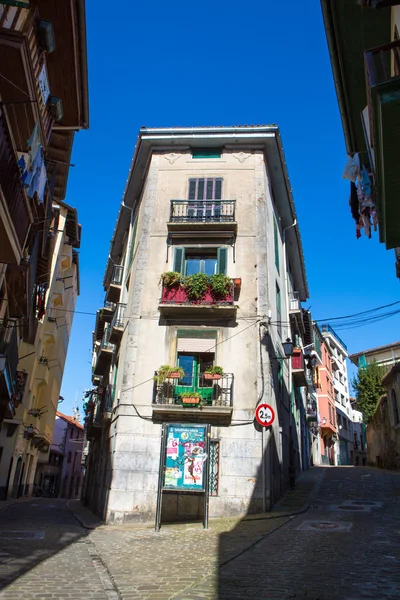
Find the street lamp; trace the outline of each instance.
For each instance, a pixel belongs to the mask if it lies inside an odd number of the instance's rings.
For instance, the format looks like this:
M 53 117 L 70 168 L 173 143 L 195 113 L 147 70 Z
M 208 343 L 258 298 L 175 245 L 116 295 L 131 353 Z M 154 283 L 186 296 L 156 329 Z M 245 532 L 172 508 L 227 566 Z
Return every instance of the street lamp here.
M 282 344 L 285 355 L 286 358 L 290 358 L 293 354 L 294 343 L 289 339 L 291 338 L 287 338 L 286 342 L 283 342 Z

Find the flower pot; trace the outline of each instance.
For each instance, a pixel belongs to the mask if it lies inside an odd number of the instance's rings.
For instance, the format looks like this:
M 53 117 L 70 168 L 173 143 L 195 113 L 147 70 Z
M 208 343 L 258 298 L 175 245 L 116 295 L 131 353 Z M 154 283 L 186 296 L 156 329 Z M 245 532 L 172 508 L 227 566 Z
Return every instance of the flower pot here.
M 201 398 L 199 397 L 192 397 L 186 396 L 188 397 L 182 397 L 182 403 L 185 404 L 199 404 L 201 400 Z
M 168 374 L 167 378 L 177 379 L 181 379 L 179 378 L 184 377 L 178 372 L 172 372 Z
M 221 379 L 222 375 L 218 374 L 204 373 L 204 379 L 207 380 L 217 380 Z

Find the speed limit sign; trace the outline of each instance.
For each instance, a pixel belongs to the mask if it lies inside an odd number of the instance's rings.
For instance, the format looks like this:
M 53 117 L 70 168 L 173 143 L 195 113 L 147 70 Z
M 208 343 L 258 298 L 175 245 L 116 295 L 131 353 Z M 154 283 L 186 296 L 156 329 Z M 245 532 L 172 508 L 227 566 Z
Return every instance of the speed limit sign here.
M 275 418 L 275 413 L 273 409 L 270 405 L 266 404 L 260 404 L 256 409 L 255 413 L 255 417 L 258 423 L 262 426 L 270 426 L 273 422 Z

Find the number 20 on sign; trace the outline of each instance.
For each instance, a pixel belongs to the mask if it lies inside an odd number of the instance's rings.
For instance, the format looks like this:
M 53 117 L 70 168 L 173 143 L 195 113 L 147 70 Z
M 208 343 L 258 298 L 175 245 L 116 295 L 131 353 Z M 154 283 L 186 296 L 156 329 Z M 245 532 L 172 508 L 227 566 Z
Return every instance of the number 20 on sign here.
M 256 408 L 255 417 L 259 424 L 264 427 L 272 425 L 274 421 L 275 417 L 275 413 L 273 409 L 270 405 L 266 404 L 261 404 Z

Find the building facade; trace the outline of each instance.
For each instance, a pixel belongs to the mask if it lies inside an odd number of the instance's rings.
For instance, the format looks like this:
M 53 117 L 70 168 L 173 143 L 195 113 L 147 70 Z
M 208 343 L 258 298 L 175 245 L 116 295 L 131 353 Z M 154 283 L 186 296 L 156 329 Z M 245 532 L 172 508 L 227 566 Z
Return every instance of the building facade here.
M 75 417 L 68 416 L 57 411 L 54 427 L 52 442 L 49 449 L 46 462 L 41 462 L 37 468 L 34 486 L 35 492 L 39 495 L 50 497 L 70 498 L 80 498 L 83 480 L 82 455 L 84 440 L 84 428 Z
M 383 368 L 387 372 L 400 361 L 400 342 L 394 342 L 394 343 L 369 349 L 351 354 L 349 358 L 353 364 L 359 368 L 362 368 L 369 364 L 375 363 Z
M 335 444 L 336 464 L 341 465 L 347 465 L 354 464 L 353 425 L 353 418 L 349 392 L 349 385 L 347 369 L 347 362 L 348 354 L 346 345 L 330 325 L 322 325 L 322 334 L 324 337 L 330 353 L 332 368 L 335 407 L 338 438 Z
M 360 238 L 363 232 L 368 238 L 379 228 L 379 240 L 389 249 L 395 249 L 396 259 L 396 275 L 400 277 L 400 231 L 398 225 L 400 218 L 398 198 L 400 191 L 400 181 L 398 176 L 397 149 L 400 138 L 400 58 L 400 6 L 397 0 L 364 0 L 356 2 L 345 0 L 321 0 L 326 33 L 348 157 L 343 176 L 350 180 L 350 203 L 351 214 L 355 222 L 355 235 Z
M 111 245 L 104 282 L 106 302 L 97 314 L 94 336 L 93 385 L 85 404 L 87 437 L 89 442 L 84 493 L 85 502 L 108 521 L 154 520 L 161 477 L 162 520 L 197 518 L 202 510 L 201 494 L 173 491 L 173 477 L 184 477 L 178 465 L 163 475 L 160 465 L 162 431 L 169 425 L 203 424 L 210 428 L 209 471 L 210 515 L 228 515 L 265 510 L 288 488 L 293 473 L 309 465 L 309 446 L 306 411 L 303 311 L 300 306 L 308 294 L 300 236 L 278 128 L 274 126 L 154 129 L 141 128 Z M 256 405 L 267 402 L 276 414 L 271 428 L 261 428 L 254 420 Z M 288 337 L 295 347 L 292 358 L 284 353 Z M 168 456 L 175 456 L 167 440 Z
M 79 288 L 78 250 L 81 236 L 75 209 L 64 203 L 72 148 L 75 132 L 88 127 L 88 110 L 85 8 L 84 0 L 67 3 L 56 3 L 49 0 L 37 0 L 34 4 L 24 1 L 0 3 L 0 200 L 0 378 L 0 490 L 2 498 L 31 494 L 39 452 L 48 448 L 51 440 L 71 326 L 71 318 Z
M 400 371 L 400 365 L 396 363 L 386 374 L 382 382 L 386 389 L 386 394 L 381 397 L 379 401 L 375 412 L 367 427 L 367 448 L 369 464 L 386 469 L 400 470 Z

